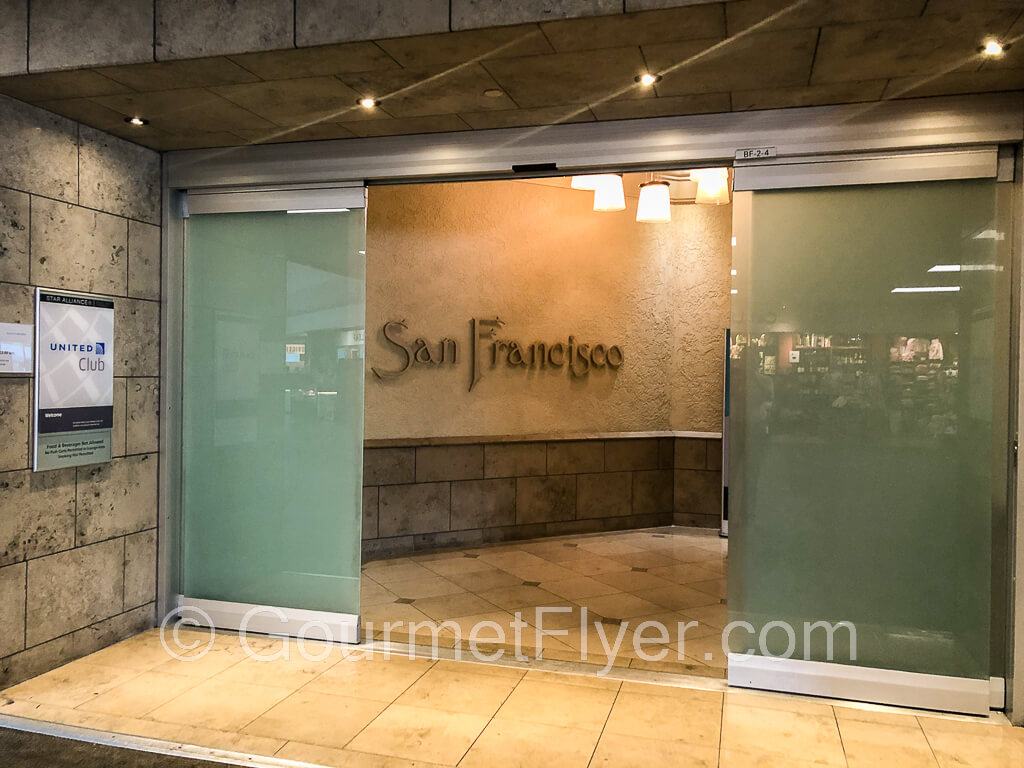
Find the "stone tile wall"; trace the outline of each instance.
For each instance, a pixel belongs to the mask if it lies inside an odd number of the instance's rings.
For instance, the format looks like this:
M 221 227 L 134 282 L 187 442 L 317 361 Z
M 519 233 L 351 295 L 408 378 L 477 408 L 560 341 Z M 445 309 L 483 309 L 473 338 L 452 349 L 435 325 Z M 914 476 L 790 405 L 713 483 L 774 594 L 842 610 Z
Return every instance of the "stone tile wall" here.
M 364 452 L 363 547 L 366 558 L 439 547 L 469 545 L 526 538 L 672 524 L 717 528 L 719 521 L 721 490 L 721 439 L 653 437 L 631 438 L 367 447 Z
M 0 322 L 34 323 L 34 287 L 40 286 L 102 294 L 115 298 L 115 391 L 114 460 L 110 463 L 31 473 L 33 379 L 0 376 L 0 687 L 33 676 L 153 625 L 155 616 L 160 314 L 160 155 L 5 97 L 0 97 L 0 298 Z
M 603 15 L 712 2 L 716 0 L 482 0 L 244 0 L 90 0 L 81 3 L 64 0 L 0 0 L 0 75 L 195 58 L 443 32 Z

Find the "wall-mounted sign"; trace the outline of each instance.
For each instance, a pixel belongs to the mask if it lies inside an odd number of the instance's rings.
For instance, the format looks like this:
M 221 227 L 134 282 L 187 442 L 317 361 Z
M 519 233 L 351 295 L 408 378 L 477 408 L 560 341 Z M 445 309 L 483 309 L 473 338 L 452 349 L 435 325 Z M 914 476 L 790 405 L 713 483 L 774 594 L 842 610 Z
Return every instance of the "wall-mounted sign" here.
M 33 359 L 34 328 L 33 324 L 5 323 L 0 323 L 0 374 L 18 374 L 31 375 Z
M 473 390 L 482 377 L 485 370 L 500 367 L 529 370 L 552 369 L 567 369 L 572 377 L 585 377 L 593 370 L 606 368 L 615 371 L 622 365 L 624 358 L 620 345 L 580 343 L 573 334 L 565 340 L 552 343 L 536 341 L 525 343 L 515 339 L 499 337 L 499 331 L 506 324 L 496 317 L 492 319 L 473 318 L 470 322 L 471 331 L 470 340 L 471 374 L 469 390 Z M 448 337 L 432 342 L 422 338 L 408 340 L 405 335 L 409 328 L 403 319 L 384 323 L 382 331 L 385 340 L 398 356 L 397 367 L 391 369 L 371 368 L 374 375 L 381 379 L 394 379 L 404 374 L 414 366 L 455 366 L 459 361 L 459 345 L 455 339 Z
M 114 307 L 113 300 L 91 296 L 37 289 L 36 297 L 35 414 L 34 470 L 38 471 L 107 461 L 111 460 L 111 434 L 113 423 L 113 379 Z

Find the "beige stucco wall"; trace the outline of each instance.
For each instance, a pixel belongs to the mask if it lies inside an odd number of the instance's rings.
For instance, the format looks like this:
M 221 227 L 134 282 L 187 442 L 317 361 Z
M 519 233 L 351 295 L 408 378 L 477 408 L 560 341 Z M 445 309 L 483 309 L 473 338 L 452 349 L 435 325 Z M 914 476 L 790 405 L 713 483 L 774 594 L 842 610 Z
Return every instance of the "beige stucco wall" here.
M 731 206 L 675 206 L 671 224 L 636 224 L 634 199 L 628 199 L 626 212 L 594 213 L 590 193 L 536 183 L 506 181 L 376 187 L 370 189 L 367 232 L 367 372 L 365 432 L 367 439 L 451 436 L 490 436 L 667 430 L 719 431 L 721 427 L 723 336 L 728 320 Z M 471 319 L 497 316 L 507 323 L 498 336 L 526 344 L 566 342 L 571 333 L 579 342 L 621 345 L 625 360 L 617 372 L 599 368 L 584 378 L 573 378 L 566 369 L 525 370 L 487 363 L 480 381 L 471 392 Z M 407 341 L 422 337 L 435 344 L 446 336 L 458 341 L 457 365 L 415 366 L 399 378 L 381 381 L 370 368 L 394 369 L 401 358 L 384 338 L 382 328 L 389 319 L 408 323 Z

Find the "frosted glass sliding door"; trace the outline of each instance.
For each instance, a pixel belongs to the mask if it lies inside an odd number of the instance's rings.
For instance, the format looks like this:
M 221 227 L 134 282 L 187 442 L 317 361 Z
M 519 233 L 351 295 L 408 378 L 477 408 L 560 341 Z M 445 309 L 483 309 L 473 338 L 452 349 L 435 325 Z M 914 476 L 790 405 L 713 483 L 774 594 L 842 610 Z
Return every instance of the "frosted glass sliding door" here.
M 988 710 L 993 512 L 1006 499 L 1010 297 L 1009 226 L 1002 213 L 1009 185 L 983 179 L 745 191 L 735 194 L 736 246 L 731 348 L 729 616 L 739 624 L 729 637 L 731 683 L 965 711 Z M 770 655 L 812 664 L 767 663 Z
M 365 280 L 365 240 L 363 208 L 324 212 L 271 211 L 193 214 L 186 221 L 183 414 L 183 587 L 185 597 L 209 608 L 207 601 L 355 615 L 359 610 Z

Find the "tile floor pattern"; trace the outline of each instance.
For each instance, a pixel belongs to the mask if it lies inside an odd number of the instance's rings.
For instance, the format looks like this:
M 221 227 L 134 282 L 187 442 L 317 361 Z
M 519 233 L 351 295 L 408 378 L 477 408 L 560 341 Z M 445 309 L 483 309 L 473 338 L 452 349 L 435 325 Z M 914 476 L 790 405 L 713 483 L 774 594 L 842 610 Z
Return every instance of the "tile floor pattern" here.
M 512 622 L 517 611 L 529 626 L 522 629 L 520 649 L 523 656 L 590 663 L 661 671 L 724 677 L 726 664 L 720 643 L 720 629 L 726 625 L 726 542 L 714 531 L 675 527 L 560 537 L 376 560 L 363 565 L 362 610 L 365 636 L 421 644 L 436 642 L 440 646 L 465 648 L 472 628 L 483 622 L 496 622 L 503 630 L 480 631 L 479 638 L 494 641 L 480 644 L 489 653 L 514 653 Z M 668 638 L 651 625 L 642 631 L 643 644 L 634 643 L 636 628 L 649 620 L 667 628 Z M 678 623 L 698 622 L 686 631 L 680 652 Z M 559 634 L 537 636 L 539 621 Z M 411 633 L 407 627 L 411 621 L 429 626 Z M 563 609 L 537 616 L 537 606 Z M 386 633 L 382 628 L 387 622 L 405 622 Z M 621 637 L 616 653 L 606 651 Z
M 319 765 L 352 768 L 507 768 L 605 768 L 667 766 L 852 766 L 1016 768 L 1024 764 L 1024 729 L 1008 727 L 1004 718 L 950 718 L 755 692 L 702 690 L 520 668 L 367 653 L 354 655 L 337 646 L 317 646 L 318 662 L 297 655 L 266 662 L 245 655 L 236 636 L 219 634 L 208 653 L 195 661 L 169 658 L 155 629 L 6 690 L 0 697 L 0 713 Z M 267 656 L 282 650 L 282 640 L 255 638 L 252 648 Z

